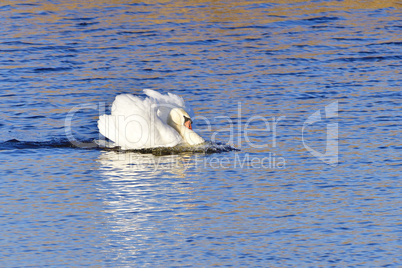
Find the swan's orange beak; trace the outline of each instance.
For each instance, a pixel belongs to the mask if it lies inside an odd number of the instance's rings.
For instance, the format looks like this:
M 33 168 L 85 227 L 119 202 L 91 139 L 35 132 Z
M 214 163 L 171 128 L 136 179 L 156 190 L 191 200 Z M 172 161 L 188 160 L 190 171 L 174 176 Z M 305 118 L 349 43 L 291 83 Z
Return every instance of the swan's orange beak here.
M 191 120 L 188 120 L 184 123 L 185 127 L 186 127 L 191 130 L 192 130 Z

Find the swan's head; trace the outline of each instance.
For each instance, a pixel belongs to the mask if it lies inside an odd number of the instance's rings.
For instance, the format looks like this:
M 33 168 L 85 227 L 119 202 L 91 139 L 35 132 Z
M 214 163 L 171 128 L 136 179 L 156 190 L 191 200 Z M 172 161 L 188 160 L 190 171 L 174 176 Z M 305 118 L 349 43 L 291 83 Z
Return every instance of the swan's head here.
M 189 115 L 184 109 L 180 108 L 176 108 L 172 109 L 169 115 L 168 122 L 168 124 L 177 129 L 178 126 L 184 126 L 191 130 L 192 130 L 192 121 Z
M 184 109 L 180 108 L 175 108 L 173 109 L 172 109 L 168 117 L 168 119 L 167 123 L 177 131 L 182 137 L 184 141 L 185 142 L 191 146 L 193 145 L 197 145 L 205 142 L 205 140 L 192 130 L 192 121 L 189 115 Z

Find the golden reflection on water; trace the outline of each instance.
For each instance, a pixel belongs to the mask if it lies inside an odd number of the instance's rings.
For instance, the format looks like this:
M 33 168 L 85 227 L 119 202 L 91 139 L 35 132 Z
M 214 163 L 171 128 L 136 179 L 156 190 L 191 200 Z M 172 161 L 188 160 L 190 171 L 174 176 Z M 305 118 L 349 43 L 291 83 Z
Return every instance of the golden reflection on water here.
M 240 79 L 252 80 L 254 76 L 268 74 L 295 74 L 306 71 L 277 65 L 278 59 L 316 59 L 320 56 L 336 54 L 343 48 L 349 48 L 350 44 L 340 42 L 330 43 L 333 32 L 321 32 L 318 37 L 310 31 L 304 38 L 294 38 L 285 34 L 284 31 L 302 33 L 306 30 L 304 26 L 296 22 L 293 28 L 274 26 L 262 31 L 253 26 L 266 26 L 276 22 L 314 18 L 326 12 L 328 17 L 340 15 L 341 19 L 335 21 L 336 26 L 345 28 L 336 34 L 347 39 L 381 35 L 386 22 L 377 20 L 360 11 L 365 9 L 393 8 L 398 9 L 402 6 L 396 1 L 350 1 L 309 2 L 301 1 L 271 1 L 269 5 L 264 1 L 180 1 L 145 1 L 146 6 L 137 1 L 127 3 L 127 1 L 91 1 L 87 3 L 72 1 L 57 3 L 44 2 L 37 5 L 21 5 L 26 1 L 3 1 L 4 5 L 16 7 L 9 15 L 17 16 L 19 12 L 30 25 L 29 30 L 26 24 L 7 34 L 16 38 L 24 38 L 36 35 L 39 42 L 52 44 L 57 43 L 65 45 L 65 42 L 87 42 L 86 47 L 87 51 L 80 55 L 87 68 L 75 73 L 83 78 L 101 78 L 120 77 L 130 70 L 117 67 L 131 64 L 123 61 L 120 50 L 112 51 L 108 56 L 121 59 L 112 63 L 115 71 L 105 72 L 94 72 L 94 68 L 99 70 L 103 67 L 107 67 L 105 62 L 99 61 L 99 54 L 96 62 L 91 62 L 93 55 L 104 48 L 105 39 L 95 38 L 97 30 L 102 31 L 102 35 L 117 35 L 115 25 L 132 25 L 134 21 L 138 27 L 126 31 L 148 31 L 149 27 L 161 24 L 157 31 L 165 34 L 177 29 L 181 34 L 166 34 L 163 38 L 155 37 L 155 43 L 176 44 L 172 46 L 158 46 L 156 53 L 162 54 L 161 62 L 153 64 L 155 69 L 170 69 L 173 73 L 148 73 L 140 72 L 137 76 L 143 79 L 151 79 L 174 76 L 177 69 L 188 69 L 186 76 L 196 75 L 201 71 L 206 75 L 211 74 L 232 75 Z M 119 40 L 125 40 L 124 44 L 112 44 L 116 48 L 123 48 L 131 43 L 137 46 L 135 51 L 130 50 L 123 53 L 130 53 L 133 58 L 139 57 L 143 60 L 150 60 L 152 56 L 146 46 L 153 44 L 128 35 L 118 35 Z M 271 51 L 285 50 L 295 46 L 313 46 L 322 45 L 336 47 L 334 50 L 324 49 L 312 51 L 305 50 L 293 52 L 286 52 L 273 58 L 257 55 L 266 52 L 267 48 Z M 246 56 L 249 64 L 269 66 L 264 68 L 255 69 L 251 74 L 247 72 L 248 68 L 239 66 L 224 69 L 219 63 L 219 59 L 234 58 L 240 63 Z M 190 44 L 201 40 L 217 40 L 231 43 L 235 46 L 228 49 L 208 45 L 209 53 L 199 52 L 206 47 Z M 179 54 L 184 51 L 191 56 L 192 61 L 208 61 L 208 68 L 198 68 L 187 61 L 188 58 L 174 60 L 165 56 L 174 53 Z M 367 77 L 359 77 L 347 72 L 338 78 L 344 81 L 363 81 Z M 216 83 L 221 82 L 222 77 L 213 76 L 205 78 L 213 90 Z M 94 9 L 104 9 L 105 17 L 95 16 L 87 11 Z M 4 67 L 11 69 L 27 67 L 17 61 Z M 374 42 L 389 42 L 402 40 L 396 34 L 384 40 Z M 323 63 L 326 68 L 339 68 L 343 63 Z M 180 22 L 193 24 L 190 31 L 181 29 Z M 199 22 L 208 23 L 212 26 L 205 29 L 197 26 Z M 394 13 L 390 13 L 386 20 L 400 20 Z M 348 31 L 350 26 L 359 27 L 359 33 Z M 81 29 L 75 28 L 82 22 L 77 19 L 87 19 Z M 64 31 L 75 33 L 67 37 L 61 36 Z M 9 49 L 18 49 L 18 45 L 8 44 Z M 248 54 L 251 43 L 253 47 L 253 55 Z M 18 25 L 18 19 L 11 19 L 7 20 Z M 263 32 L 272 37 L 268 39 L 262 37 Z M 125 5 L 124 10 L 111 8 Z M 237 40 L 250 40 L 250 42 L 232 42 Z M 46 82 L 42 81 L 40 87 L 47 87 Z M 214 23 L 219 23 L 220 27 L 214 27 Z M 285 86 L 289 81 L 280 82 Z M 92 48 L 99 50 L 91 52 Z M 36 76 L 25 75 L 28 78 Z M 109 84 L 102 87 L 114 86 Z M 141 48 L 136 45 L 145 46 Z M 215 64 L 214 59 L 218 60 Z
M 370 1 L 362 0 L 328 1 L 324 4 L 320 2 L 308 2 L 304 0 L 277 0 L 268 2 L 264 1 L 212 1 L 173 1 L 112 1 L 98 0 L 84 3 L 79 1 L 64 1 L 61 3 L 57 3 L 44 2 L 37 5 L 27 5 L 19 8 L 25 12 L 32 13 L 36 16 L 30 19 L 36 24 L 56 22 L 63 19 L 64 11 L 82 11 L 85 15 L 85 11 L 98 8 L 107 8 L 124 5 L 127 6 L 126 12 L 119 13 L 111 19 L 106 16 L 102 22 L 102 18 L 97 18 L 97 20 L 109 25 L 134 20 L 150 20 L 154 23 L 161 24 L 165 23 L 169 21 L 179 23 L 199 21 L 220 22 L 236 22 L 237 26 L 250 26 L 250 22 L 255 22 L 255 24 L 266 24 L 279 21 L 283 21 L 295 16 L 307 15 L 313 18 L 315 14 L 326 12 L 343 12 L 344 15 L 354 16 L 353 11 L 366 9 L 398 8 L 402 7 L 401 1 L 384 1 L 380 0 Z M 14 7 L 27 2 L 25 1 L 2 1 L 2 5 L 9 5 Z M 129 11 L 134 11 L 139 13 L 142 17 L 134 16 Z M 392 16 L 388 19 L 393 20 L 398 18 Z M 49 14 L 43 15 L 44 11 L 49 11 Z M 200 34 L 203 32 L 196 32 Z

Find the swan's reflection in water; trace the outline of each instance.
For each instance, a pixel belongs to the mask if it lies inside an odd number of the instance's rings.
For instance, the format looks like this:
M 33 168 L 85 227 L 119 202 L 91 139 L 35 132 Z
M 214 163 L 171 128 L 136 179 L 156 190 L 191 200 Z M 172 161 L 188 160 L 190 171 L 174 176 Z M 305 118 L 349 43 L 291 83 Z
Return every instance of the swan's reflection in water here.
M 104 151 L 99 157 L 100 170 L 103 175 L 100 185 L 103 196 L 104 209 L 108 217 L 107 221 L 110 232 L 107 236 L 107 241 L 115 251 L 109 253 L 119 258 L 123 255 L 128 258 L 143 258 L 155 251 L 169 251 L 177 238 L 177 232 L 173 231 L 178 226 L 177 217 L 181 210 L 186 210 L 188 204 L 192 202 L 191 194 L 195 180 L 194 166 L 196 162 L 192 153 L 186 154 L 162 156 L 155 156 L 151 154 L 142 154 L 131 152 Z
M 134 179 L 150 177 L 154 178 L 162 174 L 167 175 L 171 174 L 176 176 L 185 177 L 186 172 L 195 166 L 198 155 L 190 152 L 186 153 L 182 153 L 179 155 L 168 155 L 156 156 L 152 154 L 143 154 L 134 152 L 104 151 L 100 156 L 98 161 L 100 162 L 104 174 L 113 177 L 120 177 L 128 176 Z

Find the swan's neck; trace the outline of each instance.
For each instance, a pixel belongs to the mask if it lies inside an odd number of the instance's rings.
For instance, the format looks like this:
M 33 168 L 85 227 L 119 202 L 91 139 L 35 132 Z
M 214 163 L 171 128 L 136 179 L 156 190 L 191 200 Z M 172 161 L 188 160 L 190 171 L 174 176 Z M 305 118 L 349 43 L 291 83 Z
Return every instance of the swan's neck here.
M 183 137 L 183 139 L 185 138 L 186 130 L 187 128 L 185 126 L 175 125 L 175 128 L 178 133 Z
M 190 145 L 196 145 L 205 142 L 205 140 L 192 130 L 191 130 L 184 126 L 175 124 L 170 125 L 178 132 L 186 143 Z

